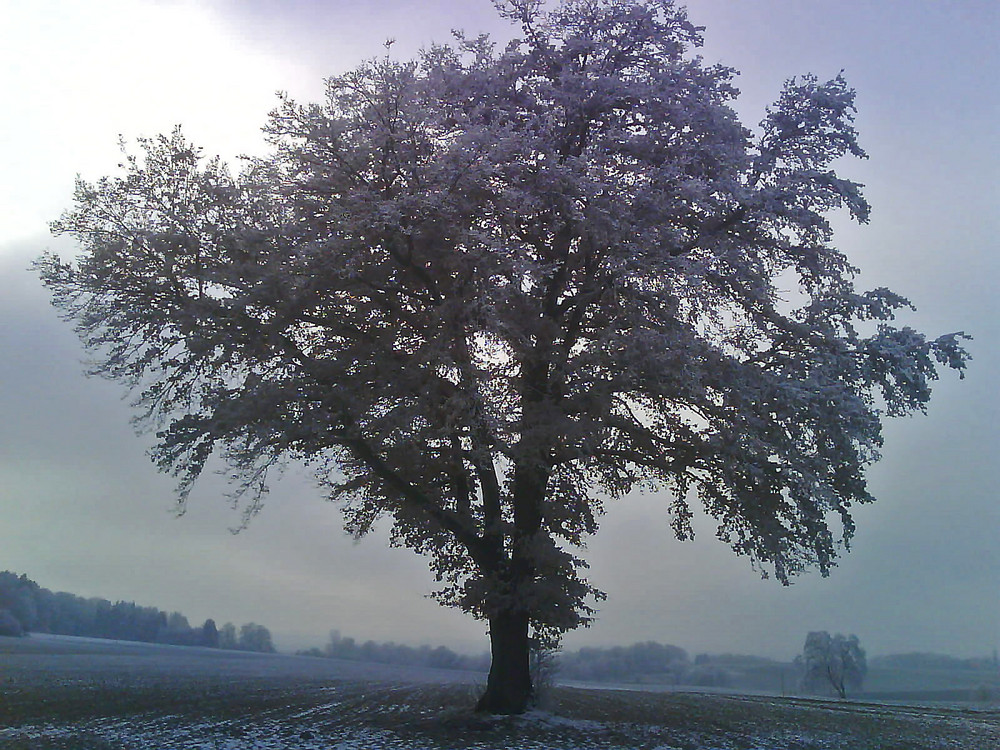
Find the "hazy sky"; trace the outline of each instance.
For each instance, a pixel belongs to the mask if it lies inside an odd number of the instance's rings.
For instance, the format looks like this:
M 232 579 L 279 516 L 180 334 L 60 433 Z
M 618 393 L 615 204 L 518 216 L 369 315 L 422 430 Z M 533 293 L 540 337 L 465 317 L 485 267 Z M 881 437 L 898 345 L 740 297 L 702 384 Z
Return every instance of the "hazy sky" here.
M 248 531 L 228 533 L 239 522 L 217 477 L 205 477 L 180 520 L 172 516 L 172 480 L 155 472 L 129 425 L 130 411 L 118 385 L 83 377 L 83 351 L 26 265 L 47 247 L 71 254 L 73 245 L 47 236 L 46 224 L 69 205 L 75 173 L 93 180 L 116 169 L 118 139 L 167 131 L 177 122 L 194 141 L 227 158 L 261 149 L 260 129 L 279 89 L 306 100 L 320 97 L 323 78 L 385 51 L 382 42 L 394 37 L 393 54 L 408 57 L 429 40 L 446 40 L 451 27 L 508 34 L 487 1 L 327 0 L 90 0 L 83 2 L 0 0 L 0 89 L 6 112 L 0 123 L 0 567 L 26 573 L 45 587 L 183 611 L 194 624 L 206 618 L 267 624 L 281 646 L 320 645 L 331 627 L 357 637 L 485 650 L 484 626 L 426 599 L 434 584 L 423 560 L 407 550 L 388 550 L 383 532 L 356 543 L 343 534 L 336 508 L 324 502 L 305 474 L 286 477 Z M 699 652 L 741 651 L 792 658 L 809 630 L 854 632 L 870 652 L 941 651 L 964 655 L 987 654 L 1000 644 L 1000 530 L 997 383 L 1000 367 L 998 114 L 1000 4 L 992 0 L 842 0 L 824 3 L 801 0 L 691 0 L 692 20 L 707 27 L 704 57 L 741 69 L 739 113 L 753 126 L 787 77 L 809 71 L 828 79 L 842 70 L 858 91 L 858 127 L 871 160 L 842 165 L 843 175 L 864 182 L 874 209 L 870 225 L 858 228 L 839 221 L 838 243 L 862 269 L 863 286 L 888 285 L 913 300 L 919 311 L 900 320 L 933 335 L 962 329 L 974 335 L 969 376 L 961 382 L 945 373 L 927 415 L 889 423 L 884 460 L 869 473 L 877 504 L 858 509 L 855 547 L 828 579 L 808 574 L 786 588 L 761 578 L 720 542 L 704 518 L 695 542 L 679 544 L 670 535 L 663 497 L 635 496 L 613 506 L 587 552 L 593 582 L 609 594 L 594 627 L 568 636 L 567 646 L 658 640 Z

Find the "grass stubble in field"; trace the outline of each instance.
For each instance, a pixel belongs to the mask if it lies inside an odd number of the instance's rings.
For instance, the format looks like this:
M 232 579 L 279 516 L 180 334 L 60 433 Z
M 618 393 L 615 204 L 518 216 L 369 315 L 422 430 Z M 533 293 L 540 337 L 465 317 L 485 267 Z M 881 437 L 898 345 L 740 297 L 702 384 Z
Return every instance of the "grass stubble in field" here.
M 23 640 L 0 639 L 0 748 L 15 750 L 114 750 L 190 748 L 200 750 L 346 750 L 533 749 L 598 750 L 625 748 L 656 750 L 937 750 L 995 750 L 1000 747 L 1000 710 L 905 706 L 770 697 L 602 690 L 562 687 L 554 689 L 547 709 L 519 717 L 491 718 L 470 713 L 481 678 L 471 674 L 398 669 L 315 658 L 249 654 L 36 636 Z

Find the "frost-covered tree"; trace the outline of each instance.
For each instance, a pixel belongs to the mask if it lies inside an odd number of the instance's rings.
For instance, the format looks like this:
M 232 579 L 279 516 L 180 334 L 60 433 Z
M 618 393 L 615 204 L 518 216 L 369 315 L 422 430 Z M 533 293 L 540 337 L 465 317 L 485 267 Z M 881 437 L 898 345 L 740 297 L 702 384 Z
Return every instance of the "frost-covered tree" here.
M 867 672 L 866 653 L 860 646 L 859 639 L 853 634 L 846 637 L 840 634 L 832 636 L 826 631 L 817 631 L 808 633 L 805 643 L 803 653 L 796 661 L 803 671 L 803 688 L 815 692 L 831 687 L 841 699 L 847 698 L 847 688 L 860 689 Z
M 266 627 L 252 623 L 248 623 L 241 626 L 239 633 L 239 639 L 236 648 L 242 650 L 267 653 L 273 653 L 275 650 L 270 632 Z
M 0 608 L 0 637 L 22 637 L 26 634 L 20 621 L 6 608 Z
M 238 648 L 237 632 L 234 624 L 230 622 L 226 622 L 219 631 L 218 647 L 222 649 L 234 650 Z
M 210 618 L 205 621 L 200 630 L 199 645 L 214 648 L 219 647 L 220 635 L 216 624 L 214 620 Z
M 134 387 L 140 418 L 157 429 L 156 462 L 179 477 L 180 505 L 213 454 L 228 462 L 248 519 L 259 509 L 270 471 L 290 460 L 309 462 L 358 537 L 385 515 L 392 519 L 391 541 L 426 555 L 441 586 L 436 596 L 488 622 L 493 662 L 481 710 L 516 713 L 530 702 L 529 643 L 587 624 L 599 593 L 584 579 L 578 550 L 597 528 L 604 503 L 642 486 L 663 492 L 676 537 L 688 539 L 696 502 L 718 521 L 718 537 L 782 582 L 810 565 L 826 574 L 854 531 L 850 507 L 870 500 L 864 470 L 880 455 L 882 418 L 924 410 L 938 366 L 964 369 L 959 333 L 933 339 L 889 321 L 908 301 L 887 289 L 856 291 L 852 264 L 831 243 L 830 211 L 841 210 L 864 223 L 870 211 L 858 185 L 833 171 L 841 156 L 864 157 L 853 126 L 854 94 L 844 80 L 790 79 L 756 131 L 743 127 L 732 108 L 734 71 L 699 60 L 700 31 L 671 0 L 569 0 L 547 13 L 533 0 L 509 0 L 497 8 L 521 28 L 520 38 L 500 50 L 484 36 L 429 48 L 411 63 L 379 58 L 329 80 L 326 101 L 304 106 L 283 98 L 266 128 L 275 150 L 236 174 L 202 154 L 179 133 L 140 141 L 142 154 L 127 156 L 123 175 L 77 186 L 75 207 L 53 226 L 82 243 L 78 260 L 41 259 L 41 277 L 97 359 L 96 372 Z

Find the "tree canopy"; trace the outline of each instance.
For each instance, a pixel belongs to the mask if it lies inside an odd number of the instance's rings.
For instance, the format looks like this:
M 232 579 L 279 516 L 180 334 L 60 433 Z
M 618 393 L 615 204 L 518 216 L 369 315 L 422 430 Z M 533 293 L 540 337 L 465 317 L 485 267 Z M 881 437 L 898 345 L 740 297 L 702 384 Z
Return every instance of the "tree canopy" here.
M 483 35 L 430 46 L 413 62 L 379 58 L 328 80 L 326 101 L 302 105 L 283 97 L 266 127 L 274 151 L 234 174 L 217 159 L 208 159 L 179 132 L 142 140 L 119 176 L 77 185 L 75 206 L 53 225 L 81 242 L 79 260 L 41 259 L 41 277 L 97 359 L 96 372 L 134 387 L 141 422 L 156 429 L 155 461 L 180 479 L 180 504 L 212 455 L 226 460 L 249 518 L 259 509 L 270 472 L 290 460 L 309 462 L 359 537 L 384 515 L 392 519 L 392 541 L 429 556 L 442 600 L 490 621 L 495 663 L 502 630 L 554 635 L 589 622 L 596 590 L 584 579 L 578 550 L 597 529 L 604 503 L 640 487 L 663 491 L 675 536 L 690 539 L 695 503 L 718 521 L 717 536 L 781 581 L 813 565 L 826 574 L 854 531 L 851 506 L 871 501 L 864 470 L 880 457 L 882 418 L 924 410 L 939 367 L 965 368 L 960 333 L 933 338 L 891 322 L 908 301 L 887 289 L 858 291 L 853 266 L 833 245 L 829 213 L 842 210 L 864 223 L 870 213 L 860 185 L 835 173 L 842 156 L 864 157 L 853 123 L 854 93 L 844 79 L 791 78 L 756 130 L 743 126 L 733 110 L 735 71 L 698 58 L 701 32 L 671 0 L 567 1 L 547 13 L 530 0 L 497 4 L 522 34 L 502 50 Z

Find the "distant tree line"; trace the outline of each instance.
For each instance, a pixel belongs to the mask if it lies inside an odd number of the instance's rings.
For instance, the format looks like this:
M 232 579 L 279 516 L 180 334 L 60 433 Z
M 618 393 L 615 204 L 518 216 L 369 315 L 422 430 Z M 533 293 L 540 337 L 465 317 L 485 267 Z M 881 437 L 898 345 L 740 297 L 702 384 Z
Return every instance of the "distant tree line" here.
M 753 680 L 764 679 L 768 682 L 773 681 L 771 673 L 780 670 L 780 665 L 773 660 L 760 657 L 731 654 L 718 655 L 698 654 L 692 661 L 685 649 L 677 646 L 648 641 L 630 645 L 603 648 L 587 647 L 560 654 L 558 662 L 558 672 L 560 679 L 611 683 L 667 684 L 706 687 L 730 687 L 749 678 Z
M 886 655 L 874 657 L 870 660 L 870 667 L 883 669 L 984 671 L 991 669 L 1000 669 L 1000 661 L 995 651 L 991 657 L 960 658 L 942 654 L 918 652 Z
M 576 651 L 557 653 L 550 668 L 562 679 L 597 682 L 676 684 L 721 687 L 729 685 L 733 676 L 743 669 L 776 664 L 770 659 L 729 655 L 719 656 L 698 655 L 692 662 L 685 650 L 677 646 L 646 642 L 624 647 L 598 648 L 582 648 Z M 359 642 L 334 630 L 324 647 L 298 651 L 299 655 L 399 665 L 487 672 L 490 664 L 489 654 L 471 656 L 457 653 L 444 646 L 428 646 L 412 647 L 391 642 L 381 643 L 370 640 Z
M 687 652 L 682 648 L 650 641 L 608 648 L 582 648 L 576 651 L 561 654 L 558 661 L 559 676 L 564 679 L 598 682 L 632 682 L 653 681 L 668 683 L 679 683 L 692 667 Z
M 431 647 L 426 645 L 418 647 L 413 647 L 392 642 L 380 643 L 370 640 L 360 643 L 351 637 L 342 637 L 339 631 L 335 630 L 330 633 L 329 642 L 322 648 L 314 648 L 297 652 L 301 655 L 408 666 L 488 672 L 491 658 L 486 653 L 476 656 L 459 654 L 444 646 Z
M 214 620 L 208 618 L 201 626 L 192 627 L 185 616 L 178 612 L 168 613 L 160 609 L 123 601 L 112 602 L 101 598 L 86 598 L 63 592 L 53 592 L 40 586 L 25 575 L 4 571 L 0 575 L 0 636 L 20 636 L 32 632 L 167 644 L 265 652 L 275 651 L 271 635 L 266 627 L 251 622 L 237 629 L 231 622 L 218 628 Z

